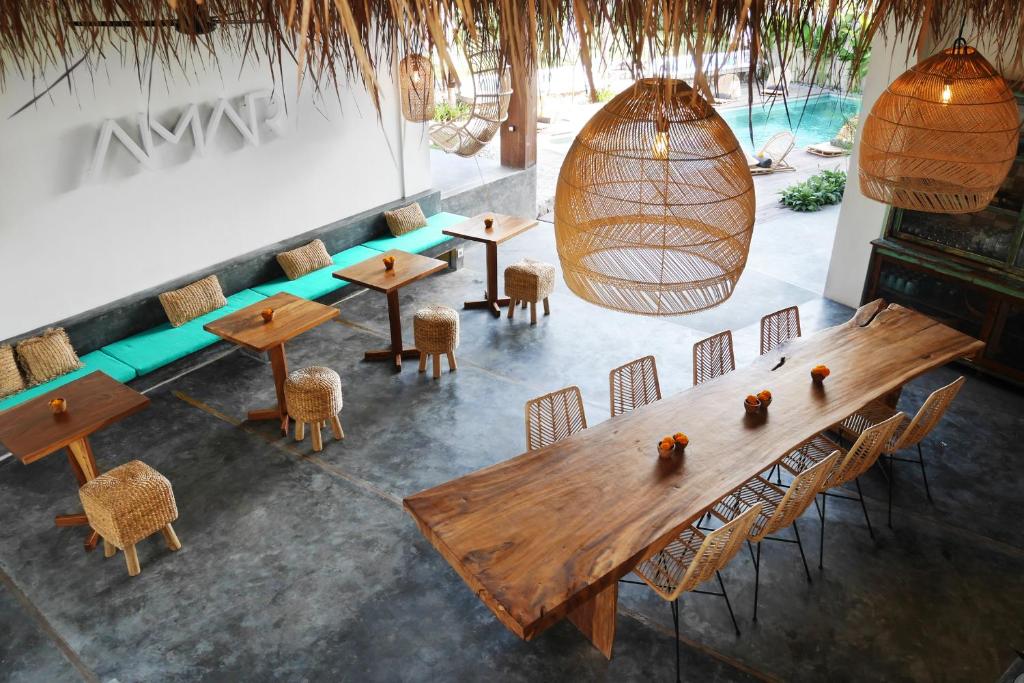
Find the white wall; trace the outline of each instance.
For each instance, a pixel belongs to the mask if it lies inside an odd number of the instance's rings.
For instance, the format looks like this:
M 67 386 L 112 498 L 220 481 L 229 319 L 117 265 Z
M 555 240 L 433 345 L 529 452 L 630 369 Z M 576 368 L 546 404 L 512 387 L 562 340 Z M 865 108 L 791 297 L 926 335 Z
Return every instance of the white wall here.
M 871 253 L 870 241 L 882 236 L 888 206 L 861 195 L 857 172 L 861 125 L 858 129 L 849 167 L 849 180 L 846 186 L 837 227 L 824 296 L 854 307 L 859 306 Z M 870 66 L 864 83 L 860 119 L 862 124 L 871 107 L 889 84 L 917 61 L 915 48 L 909 51 L 906 37 L 896 40 L 890 28 L 887 37 L 880 32 L 873 40 Z M 1009 48 L 1000 53 L 985 36 L 984 32 L 968 25 L 964 33 L 970 44 L 978 47 L 982 54 L 1010 81 L 1024 77 L 1023 66 L 1012 62 L 1013 49 Z M 922 59 L 950 46 L 956 34 L 936 38 L 928 36 L 922 46 Z
M 9 115 L 33 96 L 32 85 L 9 73 L 0 100 L 0 256 L 7 293 L 0 317 L 0 339 L 11 337 L 369 208 L 430 187 L 428 145 L 418 126 L 402 125 L 393 84 L 382 74 L 382 122 L 361 85 L 342 85 L 340 100 L 332 91 L 316 99 L 308 82 L 297 100 L 293 66 L 285 68 L 289 116 L 282 136 L 261 125 L 261 145 L 248 146 L 227 119 L 221 122 L 217 143 L 200 158 L 188 132 L 177 146 L 155 138 L 158 170 L 145 170 L 115 141 L 100 180 L 90 183 L 86 176 L 102 121 L 114 117 L 139 142 L 135 113 L 147 111 L 147 95 L 134 69 L 111 58 L 91 80 L 84 70 L 76 76 L 74 94 L 63 84 L 32 108 L 8 120 Z M 266 66 L 251 64 L 239 74 L 239 64 L 228 59 L 221 67 L 187 79 L 177 73 L 154 73 L 150 112 L 170 129 L 187 103 L 199 103 L 204 126 L 216 99 L 227 96 L 241 110 L 241 94 L 273 86 Z M 270 113 L 265 102 L 258 104 L 259 119 Z

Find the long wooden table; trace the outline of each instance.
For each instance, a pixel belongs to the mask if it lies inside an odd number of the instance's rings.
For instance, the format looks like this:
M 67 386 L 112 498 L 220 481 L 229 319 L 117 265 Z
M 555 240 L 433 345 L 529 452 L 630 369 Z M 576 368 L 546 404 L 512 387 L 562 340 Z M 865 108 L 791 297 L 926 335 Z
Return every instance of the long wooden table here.
M 980 351 L 985 344 L 913 311 L 878 300 L 861 308 L 849 322 L 787 343 L 747 367 L 590 428 L 546 448 L 524 454 L 406 498 L 403 504 L 432 544 L 506 627 L 527 641 L 566 616 L 609 658 L 614 638 L 618 580 L 645 557 L 661 549 L 721 497 L 804 442 L 872 400 L 884 396 L 926 371 Z M 657 458 L 656 444 L 662 435 L 684 430 L 691 438 L 684 457 L 666 461 Z M 774 399 L 766 416 L 747 416 L 742 405 L 745 395 L 768 388 Z M 809 369 L 822 362 L 833 371 L 822 386 L 812 384 Z

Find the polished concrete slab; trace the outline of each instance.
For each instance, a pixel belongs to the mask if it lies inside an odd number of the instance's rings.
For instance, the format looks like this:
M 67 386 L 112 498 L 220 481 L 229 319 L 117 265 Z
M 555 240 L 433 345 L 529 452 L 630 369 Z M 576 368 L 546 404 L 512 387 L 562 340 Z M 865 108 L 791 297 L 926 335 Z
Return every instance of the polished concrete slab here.
M 271 424 L 243 422 L 247 410 L 273 401 L 270 366 L 259 357 L 222 350 L 202 356 L 202 366 L 145 384 L 152 407 L 99 433 L 93 443 L 101 470 L 138 457 L 169 476 L 182 514 L 176 526 L 184 548 L 171 554 L 157 537 L 139 544 L 142 575 L 129 579 L 121 555 L 109 560 L 81 550 L 82 530 L 53 528 L 52 516 L 78 508 L 71 472 L 60 453 L 28 466 L 7 460 L 0 470 L 0 681 L 301 680 L 419 681 L 428 680 L 671 680 L 674 673 L 671 612 L 647 587 L 622 586 L 614 657 L 608 662 L 568 623 L 525 643 L 503 628 L 417 530 L 401 507 L 401 497 L 520 453 L 524 449 L 523 402 L 569 383 L 581 386 L 591 424 L 607 418 L 607 373 L 614 365 L 654 352 L 666 394 L 691 386 L 691 344 L 718 329 L 733 328 L 740 365 L 755 358 L 760 315 L 785 305 L 799 304 L 806 333 L 846 320 L 851 310 L 819 297 L 819 281 L 801 265 L 805 241 L 751 264 L 731 302 L 704 314 L 670 320 L 629 317 L 578 301 L 559 281 L 549 315 L 532 327 L 520 311 L 512 321 L 476 311 L 462 312 L 458 370 L 439 378 L 362 361 L 363 350 L 379 346 L 389 330 L 384 298 L 364 291 L 339 302 L 341 318 L 298 337 L 287 349 L 290 366 L 327 365 L 342 374 L 346 440 L 327 440 L 323 452 L 279 435 Z M 812 584 L 807 583 L 795 548 L 781 543 L 764 546 L 758 623 L 751 623 L 753 568 L 745 551 L 723 573 L 743 633 L 737 638 L 720 599 L 693 594 L 682 599 L 682 668 L 685 681 L 794 680 L 995 681 L 1024 642 L 1024 531 L 1020 527 L 1019 417 L 1024 401 L 1019 390 L 953 365 L 916 380 L 905 389 L 900 406 L 914 411 L 930 390 L 966 372 L 969 380 L 944 422 L 924 445 L 934 503 L 927 502 L 919 470 L 907 464 L 897 470 L 894 528 L 885 526 L 887 481 L 877 470 L 862 480 L 876 539 L 869 538 L 859 506 L 830 500 L 824 571 L 812 560 Z M 401 302 L 408 341 L 414 309 L 431 302 L 454 306 L 480 295 L 485 282 L 483 250 L 471 245 L 464 266 L 403 288 Z M 502 265 L 525 256 L 555 261 L 551 224 L 543 224 L 500 248 Z M 799 521 L 808 556 L 817 558 L 819 522 L 813 510 Z M 813 231 L 813 224 L 798 221 L 790 230 Z

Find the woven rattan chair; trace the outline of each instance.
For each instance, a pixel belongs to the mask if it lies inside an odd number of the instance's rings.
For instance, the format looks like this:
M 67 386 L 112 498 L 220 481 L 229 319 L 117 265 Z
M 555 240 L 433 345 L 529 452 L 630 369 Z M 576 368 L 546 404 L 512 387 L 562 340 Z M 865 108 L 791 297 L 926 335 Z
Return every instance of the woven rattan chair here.
M 731 331 L 727 330 L 718 334 L 695 343 L 693 347 L 693 382 L 694 386 L 722 375 L 735 369 L 735 361 L 732 335 Z
M 779 463 L 783 468 L 796 475 L 826 459 L 835 451 L 840 451 L 839 460 L 823 483 L 821 507 L 819 511 L 821 522 L 819 552 L 819 569 L 823 566 L 824 537 L 826 516 L 826 502 L 829 497 L 860 502 L 870 536 L 874 540 L 874 534 L 858 478 L 876 462 L 886 444 L 906 417 L 903 413 L 898 412 L 890 418 L 865 430 L 848 451 L 823 434 L 817 435 L 783 458 Z M 857 497 L 839 494 L 833 490 L 852 481 L 856 486 Z
M 312 440 L 314 451 L 319 452 L 323 447 L 321 432 L 321 427 L 330 423 L 335 438 L 339 440 L 345 438 L 339 416 L 343 403 L 341 380 L 337 372 L 327 367 L 312 366 L 291 372 L 285 380 L 284 390 L 289 416 L 295 420 L 295 441 L 303 441 L 305 433 L 305 425 L 311 425 Z
M 750 533 L 755 522 L 762 511 L 763 504 L 757 503 L 723 526 L 705 535 L 701 530 L 694 526 L 689 527 L 658 552 L 641 561 L 633 570 L 655 593 L 670 604 L 675 632 L 677 681 L 679 672 L 679 614 L 678 599 L 683 592 L 715 595 L 724 598 L 736 633 L 740 633 L 722 578 L 719 572 L 735 555 Z M 696 587 L 712 577 L 717 577 L 721 592 L 701 591 Z
M 661 399 L 661 392 L 655 358 L 652 354 L 632 361 L 614 369 L 609 373 L 610 395 L 610 409 L 612 417 L 628 412 Z
M 428 357 L 433 356 L 433 379 L 440 378 L 440 359 L 442 354 L 447 357 L 450 373 L 458 369 L 454 352 L 459 344 L 459 317 L 456 310 L 443 306 L 431 306 L 417 311 L 414 317 L 414 334 L 415 344 L 420 353 L 419 364 L 419 372 L 425 372 Z
M 181 548 L 181 544 L 171 524 L 179 516 L 170 482 L 156 470 L 141 461 L 134 460 L 117 467 L 84 484 L 79 490 L 80 498 L 90 526 L 102 537 L 104 544 L 104 557 L 112 557 L 118 548 L 123 550 L 129 575 L 136 576 L 141 572 L 135 544 L 157 532 L 161 532 L 169 549 L 175 552 Z
M 920 466 L 926 494 L 929 501 L 933 501 L 928 482 L 923 455 L 922 442 L 941 420 L 949 406 L 964 384 L 965 378 L 961 376 L 953 382 L 931 393 L 911 420 L 900 425 L 883 449 L 883 455 L 888 464 L 888 525 L 892 527 L 892 504 L 894 492 L 894 462 L 915 463 Z M 842 436 L 852 439 L 859 437 L 867 428 L 887 420 L 898 412 L 896 408 L 891 407 L 881 400 L 877 400 L 870 403 L 843 421 L 837 428 Z M 917 458 L 896 457 L 895 453 L 916 446 L 918 454 Z
M 430 140 L 447 153 L 453 153 L 459 156 L 472 157 L 481 151 L 494 137 L 507 117 L 512 92 L 510 71 L 503 63 L 499 51 L 492 48 L 485 48 L 473 42 L 467 45 L 466 54 L 473 83 L 473 97 L 469 98 L 470 114 L 468 118 L 440 123 L 430 127 Z
M 780 131 L 769 139 L 758 153 L 757 158 L 762 159 L 771 159 L 771 165 L 763 168 L 755 163 L 749 165 L 751 174 L 755 176 L 787 171 L 795 171 L 795 168 L 786 162 L 786 158 L 795 145 L 795 137 L 789 131 Z
M 760 354 L 763 355 L 776 348 L 783 343 L 791 339 L 801 336 L 799 310 L 797 306 L 792 306 L 764 316 L 760 322 Z
M 711 514 L 726 523 L 731 522 L 739 515 L 739 511 L 759 503 L 763 504 L 762 510 L 755 521 L 750 533 L 750 540 L 757 543 L 756 553 L 752 553 L 755 570 L 755 581 L 753 621 L 757 622 L 760 566 L 761 562 L 761 541 L 768 540 L 797 544 L 809 584 L 811 578 L 797 524 L 797 520 L 813 502 L 840 457 L 839 451 L 834 451 L 831 455 L 799 473 L 785 490 L 758 476 L 746 482 L 712 507 Z M 794 539 L 769 536 L 788 526 L 793 526 Z
M 536 306 L 538 302 L 543 302 L 544 315 L 550 315 L 549 295 L 553 292 L 556 270 L 555 265 L 529 260 L 525 260 L 509 266 L 504 270 L 504 282 L 506 296 L 510 299 L 508 309 L 508 319 L 513 318 L 517 303 L 521 303 L 525 309 L 527 302 L 530 306 L 531 325 L 535 325 L 537 321 L 537 313 Z
M 527 401 L 525 406 L 527 451 L 538 450 L 585 429 L 587 424 L 581 392 L 577 386 L 570 386 Z

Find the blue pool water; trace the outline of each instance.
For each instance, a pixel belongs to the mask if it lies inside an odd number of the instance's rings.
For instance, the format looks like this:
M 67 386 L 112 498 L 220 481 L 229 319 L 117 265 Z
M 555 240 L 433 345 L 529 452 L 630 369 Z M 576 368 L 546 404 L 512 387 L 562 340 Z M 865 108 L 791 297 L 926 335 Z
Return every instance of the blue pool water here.
M 782 130 L 789 130 L 795 134 L 797 148 L 816 143 L 828 141 L 834 137 L 846 119 L 859 113 L 860 99 L 856 97 L 845 97 L 829 94 L 823 94 L 807 98 L 797 96 L 789 97 L 785 105 L 780 97 L 773 103 L 755 104 L 752 112 L 745 106 L 718 111 L 732 129 L 743 147 L 749 154 L 759 150 L 770 136 Z M 754 140 L 751 144 L 749 123 L 752 118 Z

